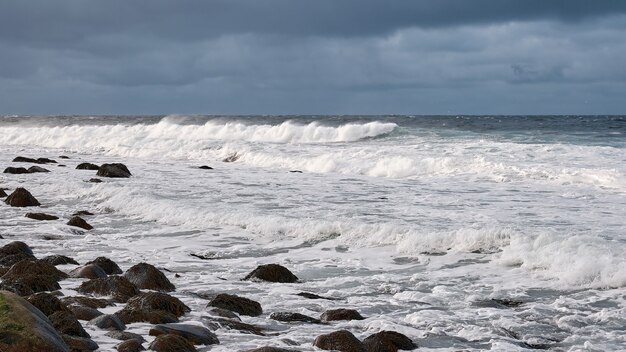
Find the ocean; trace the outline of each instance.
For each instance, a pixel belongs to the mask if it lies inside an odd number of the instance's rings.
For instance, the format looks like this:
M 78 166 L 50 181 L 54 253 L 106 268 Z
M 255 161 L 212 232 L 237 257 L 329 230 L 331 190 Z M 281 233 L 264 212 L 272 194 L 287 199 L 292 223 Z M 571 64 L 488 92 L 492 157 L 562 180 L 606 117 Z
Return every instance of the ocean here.
M 229 351 L 269 345 L 313 352 L 312 340 L 320 334 L 346 328 L 361 339 L 380 330 L 393 330 L 411 337 L 422 351 L 519 351 L 536 349 L 600 351 L 626 350 L 626 116 L 161 116 L 0 116 L 0 167 L 24 166 L 10 161 L 17 156 L 54 158 L 59 164 L 41 165 L 52 172 L 0 176 L 0 188 L 26 187 L 42 204 L 40 211 L 62 217 L 59 221 L 36 221 L 23 217 L 29 209 L 0 206 L 0 246 L 16 239 L 30 244 L 36 255 L 65 254 L 83 263 L 104 254 L 125 269 L 142 261 L 161 267 L 178 289 L 173 294 L 193 309 L 181 321 L 202 322 L 209 296 L 221 293 L 239 294 L 262 303 L 264 315 L 241 318 L 268 331 L 264 337 L 221 328 L 216 332 L 221 342 L 210 351 Z M 271 312 L 296 312 L 316 317 L 329 308 L 353 308 L 367 318 L 325 325 L 284 323 L 267 318 Z M 273 284 L 240 280 L 259 264 L 281 263 L 301 279 L 299 284 Z M 74 169 L 81 162 L 126 164 L 134 176 L 128 179 L 104 179 L 102 183 L 87 182 L 96 172 Z M 96 213 L 86 219 L 95 229 L 82 233 L 64 223 L 78 209 Z M 104 352 L 118 343 L 94 327 L 84 326 Z M 69 279 L 62 283 L 64 295 L 74 295 L 81 279 Z M 151 324 L 134 323 L 127 329 L 146 336 Z M 308 291 L 334 300 L 307 300 L 297 294 Z M 114 313 L 120 306 L 104 309 Z

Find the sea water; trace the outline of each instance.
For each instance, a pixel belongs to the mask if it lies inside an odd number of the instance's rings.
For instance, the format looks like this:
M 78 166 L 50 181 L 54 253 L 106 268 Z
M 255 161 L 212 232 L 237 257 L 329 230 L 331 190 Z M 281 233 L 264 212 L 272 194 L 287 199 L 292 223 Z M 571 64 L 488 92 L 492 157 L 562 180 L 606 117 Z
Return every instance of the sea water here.
M 205 350 L 230 351 L 270 345 L 313 352 L 312 339 L 323 333 L 346 328 L 362 339 L 380 330 L 394 330 L 409 336 L 424 350 L 525 350 L 540 348 L 599 351 L 626 350 L 626 117 L 614 116 L 171 116 L 0 116 L 0 167 L 23 166 L 10 161 L 16 156 L 49 157 L 67 166 L 48 164 L 49 173 L 0 176 L 0 188 L 26 187 L 42 204 L 41 211 L 62 217 L 59 221 L 39 222 L 23 217 L 27 210 L 0 205 L 0 245 L 16 240 L 29 243 L 38 257 L 63 253 L 83 263 L 103 254 L 126 268 L 143 261 L 163 269 L 178 290 L 173 293 L 193 309 L 182 320 L 200 325 L 210 296 L 227 292 L 260 301 L 266 315 L 242 320 L 266 329 L 267 337 L 223 329 L 217 331 L 221 344 Z M 267 318 L 270 312 L 289 311 L 317 317 L 330 308 L 354 308 L 367 319 L 323 325 L 281 323 Z M 276 284 L 241 281 L 257 264 L 280 263 L 300 277 L 300 284 Z M 129 179 L 104 179 L 104 183 L 86 183 L 96 172 L 74 169 L 81 162 L 126 164 L 134 176 Z M 64 223 L 77 210 L 89 210 L 97 215 L 85 219 L 96 229 L 82 233 Z M 92 326 L 85 327 L 104 352 L 119 343 Z M 62 282 L 64 294 L 72 296 L 81 279 Z M 131 323 L 128 330 L 146 335 L 151 324 Z M 295 295 L 300 292 L 315 293 L 335 300 L 311 300 Z M 212 166 L 212 171 L 197 168 L 202 165 Z

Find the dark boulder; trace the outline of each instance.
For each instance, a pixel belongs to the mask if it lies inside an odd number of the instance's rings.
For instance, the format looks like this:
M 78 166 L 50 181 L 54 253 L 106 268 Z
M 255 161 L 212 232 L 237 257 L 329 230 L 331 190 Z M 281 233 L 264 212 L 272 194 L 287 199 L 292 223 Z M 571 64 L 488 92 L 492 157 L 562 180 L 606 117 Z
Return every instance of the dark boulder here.
M 194 346 L 191 342 L 184 338 L 180 336 L 173 334 L 163 334 L 158 336 L 157 336 L 155 340 L 149 345 L 149 349 L 158 352 L 198 352 Z
M 206 165 L 201 165 L 203 166 L 197 167 L 200 169 L 207 170 L 211 170 L 214 168 Z
M 241 297 L 236 295 L 224 294 L 218 294 L 214 299 L 209 302 L 208 306 L 216 307 L 233 311 L 241 315 L 258 316 L 262 314 L 262 309 L 261 305 L 257 302 L 247 298 Z
M 80 323 L 71 311 L 57 311 L 49 316 L 50 321 L 56 330 L 61 334 L 65 334 L 73 336 L 84 337 L 89 338 L 90 336 L 84 329 Z
M 134 333 L 123 331 L 118 331 L 115 330 L 105 333 L 105 336 L 118 340 L 124 341 L 131 340 L 136 340 L 140 342 L 145 342 L 145 340 L 141 335 Z
M 89 297 L 79 296 L 73 296 L 69 297 L 65 297 L 60 300 L 68 306 L 72 305 L 76 305 L 83 306 L 91 308 L 105 308 L 109 306 L 114 306 L 115 304 L 109 300 L 105 299 L 101 299 Z
M 6 189 L 2 188 L 0 188 L 0 197 L 6 197 L 9 195 L 6 193 Z
M 35 258 L 31 249 L 28 245 L 23 242 L 19 241 L 15 241 L 9 243 L 4 246 L 0 247 L 0 267 L 9 267 L 25 259 L 35 259 Z
M 96 309 L 84 306 L 75 305 L 71 305 L 67 307 L 76 317 L 78 320 L 89 321 L 99 316 L 103 315 L 104 314 Z
M 29 303 L 24 299 L 10 292 L 4 291 L 0 291 L 0 351 L 5 352 L 69 352 L 69 348 L 56 331 L 47 317 L 40 311 Z
M 19 187 L 12 193 L 6 198 L 5 203 L 11 206 L 16 207 L 21 207 L 38 206 L 42 205 L 39 202 L 30 192 L 23 188 Z
M 93 229 L 93 226 L 92 226 L 79 216 L 73 216 L 67 223 L 67 225 L 73 226 L 85 229 L 85 230 L 89 230 Z
M 313 343 L 313 345 L 324 350 L 331 350 L 345 352 L 368 352 L 362 342 L 357 339 L 353 334 L 345 330 L 341 330 L 318 336 Z
M 122 331 L 126 329 L 125 324 L 120 320 L 118 316 L 111 314 L 102 315 L 95 318 L 89 321 L 89 324 L 94 325 L 101 329 L 108 330 L 115 330 Z
M 332 300 L 336 300 L 333 298 L 325 297 L 315 294 L 307 292 L 301 292 L 297 294 L 296 295 L 309 299 L 319 299 Z
M 1 289 L 8 290 L 21 296 L 27 296 L 38 292 L 58 290 L 62 288 L 54 278 L 43 275 L 24 275 L 21 276 L 2 279 Z
M 83 278 L 92 279 L 103 278 L 108 276 L 104 270 L 95 264 L 87 264 L 87 265 L 76 268 L 69 272 L 69 276 L 73 278 Z
M 257 348 L 244 351 L 245 352 L 298 352 L 297 350 L 293 350 L 280 348 L 276 347 L 259 347 L 261 348 Z
M 219 340 L 215 334 L 202 326 L 187 324 L 172 323 L 174 324 L 162 324 L 156 325 L 149 331 L 149 335 L 153 336 L 157 336 L 165 334 L 174 334 L 185 338 L 195 345 L 206 345 L 219 344 Z
M 100 179 L 96 178 L 92 178 L 88 180 L 88 182 L 93 183 L 100 183 L 104 182 Z
M 13 162 L 15 162 L 36 163 L 37 164 L 58 163 L 55 160 L 47 158 L 37 158 L 37 159 L 19 156 L 15 158 L 14 157 Z
M 28 168 L 28 173 L 47 173 L 51 171 L 42 167 L 36 166 L 32 166 Z
M 239 321 L 241 320 L 240 318 L 235 312 L 225 309 L 213 307 L 213 308 L 208 309 L 208 313 L 214 316 L 225 318 L 232 319 Z
M 101 165 L 97 172 L 97 176 L 115 178 L 128 178 L 132 175 L 128 169 L 124 164 L 118 163 L 113 163 L 111 164 L 105 164 Z
M 57 220 L 60 218 L 56 216 L 43 213 L 27 213 L 26 212 L 25 217 L 32 219 L 42 221 Z
M 30 173 L 29 170 L 23 167 L 7 167 L 4 171 L 4 173 L 11 174 L 26 174 Z
M 172 323 L 177 322 L 179 317 L 190 311 L 188 307 L 177 298 L 161 292 L 149 292 L 142 293 L 128 300 L 127 305 L 121 310 L 115 313 L 124 323 L 129 324 L 135 322 L 148 322 L 154 324 Z
M 99 257 L 85 264 L 96 264 L 102 268 L 108 275 L 122 274 L 122 270 L 120 268 L 115 262 L 108 258 L 104 257 Z
M 368 352 L 396 352 L 399 350 L 415 350 L 418 346 L 413 343 L 413 341 L 406 336 L 397 332 L 391 331 L 382 331 L 380 332 L 369 336 L 362 341 Z
M 222 328 L 230 330 L 235 330 L 247 334 L 252 334 L 261 336 L 265 336 L 262 329 L 257 326 L 229 319 L 208 317 L 209 316 L 205 316 L 201 318 L 203 324 L 210 329 L 215 330 Z
M 50 264 L 55 266 L 68 264 L 79 265 L 79 263 L 73 259 L 69 257 L 62 255 L 51 255 L 41 259 L 41 261 L 46 262 Z
M 93 216 L 94 214 L 88 211 L 84 210 L 80 210 L 72 214 L 72 216 Z
M 145 263 L 140 263 L 133 266 L 126 271 L 124 275 L 127 279 L 141 289 L 145 289 L 168 292 L 175 290 L 175 286 L 170 282 L 164 274 L 151 264 Z
M 116 346 L 116 350 L 119 352 L 136 352 L 145 351 L 145 349 L 142 345 L 141 341 L 140 341 L 132 339 L 131 340 L 127 340 L 121 343 Z
M 97 350 L 99 347 L 96 342 L 95 342 L 89 338 L 75 336 L 64 334 L 63 333 L 62 337 L 65 342 L 69 347 L 72 352 L 89 352 Z
M 54 266 L 46 262 L 38 260 L 24 260 L 15 264 L 4 274 L 2 278 L 6 279 L 18 277 L 24 275 L 38 275 L 47 276 L 52 278 L 57 281 L 64 279 L 69 276 L 63 272 L 59 270 Z
M 78 287 L 77 292 L 102 296 L 112 296 L 113 300 L 119 303 L 126 303 L 130 298 L 140 293 L 137 287 L 122 276 L 109 276 L 104 278 L 91 279 L 91 280 L 84 282 Z
M 355 310 L 351 309 L 334 309 L 332 310 L 328 310 L 322 314 L 320 320 L 328 322 L 328 321 L 349 320 L 361 320 L 366 319 Z
M 67 306 L 60 301 L 59 298 L 51 294 L 40 292 L 26 297 L 26 300 L 48 317 L 53 314 L 59 311 L 68 311 Z
M 321 324 L 322 322 L 315 318 L 305 315 L 299 313 L 283 312 L 275 312 L 270 315 L 270 319 L 285 322 L 301 322 L 317 324 Z
M 259 266 L 245 277 L 244 280 L 250 280 L 255 279 L 264 281 L 286 283 L 294 283 L 300 281 L 297 277 L 286 268 L 280 265 L 276 264 L 267 264 L 265 265 L 261 265 Z
M 97 165 L 90 163 L 79 163 L 81 164 L 77 165 L 76 169 L 81 170 L 97 170 L 101 167 Z
M 59 156 L 60 159 L 70 159 L 70 157 L 63 155 Z

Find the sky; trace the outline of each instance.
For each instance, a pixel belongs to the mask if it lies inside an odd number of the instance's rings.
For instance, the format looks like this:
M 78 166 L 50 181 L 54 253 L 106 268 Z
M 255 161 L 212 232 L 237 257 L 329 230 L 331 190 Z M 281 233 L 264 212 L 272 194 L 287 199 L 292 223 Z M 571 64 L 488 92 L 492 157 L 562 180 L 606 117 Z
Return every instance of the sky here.
M 117 114 L 563 114 L 626 114 L 626 1 L 620 0 L 195 0 L 28 0 L 2 0 L 0 7 L 0 115 Z

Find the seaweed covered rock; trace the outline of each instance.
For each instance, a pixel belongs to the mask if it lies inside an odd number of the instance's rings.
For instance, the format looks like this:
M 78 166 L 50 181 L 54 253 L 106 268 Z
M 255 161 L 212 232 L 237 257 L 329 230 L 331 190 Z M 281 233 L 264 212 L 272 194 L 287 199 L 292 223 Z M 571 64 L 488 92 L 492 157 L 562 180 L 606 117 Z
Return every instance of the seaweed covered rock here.
M 41 205 L 37 199 L 27 190 L 21 187 L 19 187 L 12 193 L 6 198 L 5 203 L 13 207 L 20 207 L 39 206 Z
M 95 318 L 89 321 L 89 324 L 94 325 L 101 329 L 108 330 L 115 330 L 122 331 L 126 329 L 125 324 L 121 321 L 119 317 L 113 314 L 108 314 L 106 315 L 102 315 Z
M 67 225 L 82 228 L 86 230 L 90 230 L 94 228 L 92 226 L 79 216 L 73 216 L 67 223 Z
M 89 338 L 90 336 L 84 329 L 78 320 L 71 311 L 57 311 L 49 316 L 49 318 L 57 332 L 68 335 Z
M 68 264 L 79 265 L 77 261 L 72 258 L 62 255 L 51 255 L 45 257 L 41 259 L 41 261 L 46 262 L 50 264 L 55 266 Z
M 60 300 L 68 306 L 75 305 L 83 306 L 91 308 L 105 308 L 109 306 L 113 306 L 115 304 L 109 300 L 90 297 L 78 296 L 73 296 L 69 297 L 64 297 Z
M 15 264 L 3 275 L 2 279 L 8 279 L 15 278 L 26 275 L 33 275 L 50 277 L 57 281 L 68 278 L 68 275 L 58 269 L 54 266 L 44 261 L 31 259 L 29 260 L 23 260 Z
M 262 336 L 266 336 L 263 332 L 262 328 L 251 324 L 243 323 L 244 322 L 229 319 L 209 317 L 204 315 L 201 319 L 202 323 L 210 329 L 215 330 L 222 328 L 230 330 L 235 330 L 247 334 L 252 334 Z
M 195 345 L 206 345 L 219 344 L 219 340 L 215 334 L 209 330 L 201 326 L 189 324 L 172 323 L 174 324 L 159 324 L 154 326 L 148 333 L 152 336 L 158 336 L 164 334 L 174 334 L 185 338 Z
M 104 257 L 98 257 L 92 261 L 85 263 L 88 264 L 96 264 L 102 268 L 108 275 L 112 275 L 121 274 L 123 273 L 119 266 L 113 261 L 111 259 Z
M 107 276 L 109 277 L 93 279 L 82 283 L 77 290 L 77 292 L 102 296 L 112 296 L 113 300 L 119 303 L 126 303 L 130 298 L 140 293 L 137 287 L 122 276 Z
M 126 325 L 135 322 L 148 322 L 154 324 L 172 323 L 177 322 L 179 317 L 190 311 L 190 308 L 177 298 L 161 292 L 144 292 L 128 300 L 127 305 L 121 310 L 115 313 Z
M 270 319 L 285 322 L 301 322 L 317 324 L 321 324 L 322 322 L 315 318 L 305 315 L 299 313 L 283 312 L 275 312 L 270 315 Z
M 22 298 L 10 292 L 4 291 L 0 291 L 0 351 L 5 352 L 69 352 L 69 348 L 54 328 L 48 318 L 41 312 Z
M 139 263 L 128 269 L 124 274 L 127 279 L 141 289 L 145 289 L 168 292 L 175 290 L 175 286 L 170 282 L 164 274 L 151 264 L 145 263 Z
M 278 264 L 266 264 L 259 266 L 245 277 L 244 280 L 252 280 L 254 279 L 263 281 L 285 283 L 294 283 L 300 280 L 290 271 L 286 268 Z
M 84 306 L 76 305 L 71 305 L 67 307 L 76 317 L 78 320 L 89 321 L 99 316 L 103 315 L 103 313 L 94 308 Z
M 261 305 L 257 302 L 247 298 L 235 295 L 225 294 L 218 294 L 214 299 L 210 301 L 208 305 L 214 307 L 230 310 L 242 315 L 254 316 L 258 316 L 262 314 L 262 309 Z
M 67 278 L 66 274 L 60 271 L 50 264 L 42 261 L 29 259 L 19 261 L 15 264 L 2 276 L 2 280 L 4 287 L 22 296 L 29 295 L 39 292 L 56 290 L 60 288 L 58 281 Z
M 89 264 L 76 268 L 69 272 L 69 276 L 75 278 L 85 278 L 90 279 L 103 278 L 108 276 L 104 270 L 99 266 L 95 264 Z
M 357 339 L 353 334 L 345 330 L 341 330 L 321 335 L 316 338 L 313 344 L 317 347 L 324 350 L 329 350 L 345 352 L 368 352 L 362 342 Z
M 132 340 L 128 340 L 124 341 L 116 346 L 116 350 L 119 352 L 136 352 L 145 351 L 145 349 L 142 345 L 141 341 L 136 340 L 134 339 L 130 339 Z
M 0 267 L 9 267 L 25 259 L 35 259 L 32 251 L 28 245 L 23 242 L 19 241 L 14 241 L 0 247 Z
M 113 178 L 128 178 L 132 175 L 128 169 L 124 164 L 118 163 L 113 163 L 111 164 L 104 164 L 99 167 L 97 174 L 97 176 Z
M 393 331 L 382 331 L 380 332 L 369 336 L 362 341 L 368 352 L 396 352 L 399 350 L 413 350 L 418 347 L 413 341 L 403 334 Z
M 59 311 L 68 311 L 67 306 L 60 301 L 58 297 L 48 293 L 40 292 L 26 297 L 26 300 L 48 317 L 53 314 Z
M 333 309 L 326 311 L 322 314 L 320 320 L 328 322 L 328 321 L 349 320 L 361 320 L 365 319 L 362 315 L 355 310 L 351 309 Z
M 63 333 L 62 337 L 65 342 L 69 347 L 72 352 L 88 352 L 97 350 L 99 347 L 96 342 L 95 342 L 89 338 L 69 335 Z
M 157 336 L 155 340 L 149 345 L 149 349 L 158 352 L 198 352 L 194 346 L 191 342 L 184 338 L 178 335 L 172 334 L 163 334 L 158 336 Z

